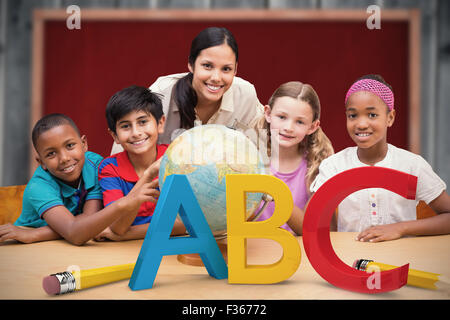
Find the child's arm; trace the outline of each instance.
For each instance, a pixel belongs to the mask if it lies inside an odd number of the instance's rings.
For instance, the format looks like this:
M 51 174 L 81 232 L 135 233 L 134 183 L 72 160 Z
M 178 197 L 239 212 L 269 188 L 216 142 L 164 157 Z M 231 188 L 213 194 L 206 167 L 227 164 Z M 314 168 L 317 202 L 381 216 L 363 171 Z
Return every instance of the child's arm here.
M 62 237 L 48 226 L 41 227 L 37 228 L 32 228 L 17 226 L 9 223 L 4 225 L 0 225 L 0 243 L 9 240 L 14 240 L 18 241 L 22 243 L 30 243 L 44 241 L 60 239 Z
M 295 205 L 294 206 L 291 216 L 287 222 L 288 226 L 299 236 L 302 235 L 302 230 L 305 211 L 299 208 Z
M 337 218 L 338 210 L 336 209 L 331 219 L 330 226 L 330 231 L 337 231 Z
M 43 215 L 44 218 L 51 228 L 72 244 L 81 245 L 88 241 L 103 230 L 110 224 L 119 217 L 122 212 L 127 208 L 126 198 L 123 197 L 124 201 L 118 201 L 95 214 L 81 214 L 77 216 L 73 216 L 71 212 L 64 206 L 56 206 L 46 211 Z
M 305 213 L 309 204 L 310 198 L 306 204 L 304 209 L 302 209 L 298 208 L 295 204 L 291 215 L 291 216 L 287 223 L 292 230 L 299 236 L 303 235 L 302 234 L 303 223 L 304 219 Z M 336 214 L 333 214 L 330 225 L 330 231 L 336 231 L 337 229 L 337 223 Z
M 90 215 L 99 211 L 102 209 L 103 209 L 103 204 L 102 200 L 98 199 L 89 199 L 91 200 L 87 200 L 84 205 L 82 214 L 85 215 Z
M 128 231 L 121 235 L 117 234 L 116 233 L 112 231 L 110 227 L 108 227 L 103 231 L 101 233 L 94 237 L 94 240 L 99 241 L 109 240 L 116 241 L 122 241 L 129 240 L 142 239 L 145 237 L 149 224 L 149 223 L 145 224 L 131 226 L 128 230 Z
M 128 214 L 122 216 L 110 225 L 111 230 L 118 235 L 124 235 L 128 230 L 132 224 L 135 219 L 139 209 L 139 205 L 135 211 Z M 149 201 L 156 203 L 160 192 L 156 189 L 159 185 L 158 179 L 154 180 L 148 180 L 148 174 L 143 173 L 145 174 L 139 179 L 138 183 L 147 183 L 147 189 L 149 198 L 148 202 Z M 159 172 L 160 163 L 162 158 L 154 162 L 145 172 Z
M 108 226 L 105 230 L 95 237 L 95 240 L 102 241 L 108 239 L 114 241 L 132 240 L 141 239 L 145 238 L 149 224 L 148 222 L 147 224 L 135 225 L 130 227 L 123 235 L 119 235 L 113 232 Z M 174 225 L 173 229 L 170 236 L 177 236 L 186 234 L 186 230 L 181 220 L 177 218 Z
M 123 215 L 118 219 L 112 223 L 110 227 L 113 232 L 119 235 L 124 235 L 128 230 L 135 219 L 139 209 L 139 205 L 132 213 L 131 211 L 127 214 Z M 147 184 L 147 194 L 149 198 L 147 201 L 150 201 L 156 203 L 158 197 L 160 193 L 156 188 L 158 187 L 158 180 L 155 180 Z
M 356 240 L 375 242 L 397 239 L 406 236 L 433 235 L 446 234 L 450 234 L 450 196 L 444 191 L 434 200 L 429 203 L 429 206 L 438 214 L 435 216 L 418 220 L 407 221 L 373 227 L 369 228 L 362 232 L 357 236 Z
M 101 232 L 108 226 L 123 215 L 128 215 L 137 211 L 142 202 L 153 200 L 151 186 L 147 181 L 151 180 L 158 174 L 158 170 L 147 170 L 143 177 L 133 188 L 128 195 L 118 200 L 94 214 L 89 214 L 101 207 L 101 200 L 90 200 L 85 203 L 84 210 L 87 212 L 74 217 L 64 206 L 56 206 L 46 211 L 43 215 L 44 218 L 51 228 L 72 244 L 81 245 L 88 241 Z
M 61 239 L 62 238 L 60 234 L 56 232 L 49 226 L 34 228 L 24 227 L 20 226 L 16 226 L 12 224 L 6 224 L 4 225 L 0 225 L 0 242 L 8 240 L 14 240 L 18 241 L 22 243 L 30 243 L 53 240 Z M 84 206 L 83 215 L 88 215 L 99 211 L 102 207 L 102 200 L 87 200 Z
M 47 226 L 35 228 L 24 227 L 20 226 L 16 226 L 9 223 L 10 224 L 0 225 L 0 242 L 3 242 L 7 240 L 14 240 L 18 241 L 22 243 L 30 243 L 53 240 L 60 239 L 61 235 L 54 231 L 51 227 Z M 83 214 L 88 215 L 94 213 L 98 211 L 102 208 L 102 200 L 88 200 L 85 204 L 83 210 Z

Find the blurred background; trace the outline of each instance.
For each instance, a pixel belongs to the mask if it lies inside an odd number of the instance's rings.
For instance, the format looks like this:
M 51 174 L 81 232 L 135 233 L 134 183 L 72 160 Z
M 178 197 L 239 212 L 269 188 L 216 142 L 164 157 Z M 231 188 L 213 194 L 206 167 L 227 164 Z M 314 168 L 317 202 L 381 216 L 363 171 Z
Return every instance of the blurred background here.
M 276 87 L 285 81 L 296 80 L 312 84 L 318 93 L 322 104 L 322 126 L 332 141 L 336 151 L 353 145 L 346 132 L 344 115 L 342 109 L 345 92 L 354 80 L 365 73 L 380 73 L 394 88 L 399 117 L 388 139 L 392 144 L 408 149 L 408 86 L 408 30 L 400 23 L 383 23 L 383 9 L 420 9 L 420 38 L 418 42 L 420 54 L 420 153 L 446 183 L 450 183 L 450 130 L 448 126 L 450 117 L 450 0 L 386 0 L 382 1 L 338 0 L 99 0 L 95 1 L 55 0 L 0 0 L 0 186 L 26 184 L 29 178 L 31 110 L 32 101 L 33 11 L 37 9 L 65 9 L 72 4 L 81 8 L 81 30 L 68 30 L 64 21 L 48 23 L 45 29 L 46 45 L 44 52 L 45 71 L 43 75 L 43 113 L 63 112 L 74 118 L 83 134 L 87 132 L 90 150 L 108 156 L 112 141 L 106 131 L 104 109 L 109 98 L 115 91 L 132 84 L 149 86 L 161 75 L 186 71 L 187 57 L 191 40 L 204 27 L 212 25 L 226 26 L 233 32 L 239 45 L 240 56 L 238 75 L 254 84 L 261 102 L 265 104 Z M 151 26 L 157 37 L 146 32 L 145 26 L 134 23 L 104 26 L 91 22 L 83 22 L 83 9 L 204 9 L 213 10 L 228 9 L 257 10 L 300 9 L 332 10 L 359 9 L 365 12 L 370 4 L 381 7 L 381 30 L 369 31 L 364 24 L 353 33 L 349 33 L 350 24 L 328 25 L 325 21 L 323 30 L 315 25 L 316 35 L 309 32 L 308 25 L 291 25 L 292 34 L 280 34 L 279 25 L 264 22 L 255 28 L 241 21 L 172 23 L 169 27 L 159 24 Z M 175 52 L 175 58 L 167 58 L 168 52 Z M 131 58 L 126 58 L 127 52 L 132 52 Z

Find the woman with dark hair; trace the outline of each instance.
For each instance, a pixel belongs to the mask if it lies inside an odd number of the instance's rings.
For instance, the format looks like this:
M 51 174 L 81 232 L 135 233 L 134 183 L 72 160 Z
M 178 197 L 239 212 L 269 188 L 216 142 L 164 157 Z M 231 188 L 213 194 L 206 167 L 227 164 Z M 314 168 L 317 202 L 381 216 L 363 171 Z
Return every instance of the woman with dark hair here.
M 174 74 L 160 77 L 150 87 L 151 91 L 162 95 L 163 110 L 166 117 L 164 133 L 159 135 L 159 143 L 169 143 L 184 130 L 199 124 L 221 124 L 239 129 L 256 128 L 258 121 L 263 117 L 264 109 L 257 97 L 256 91 L 253 85 L 247 81 L 235 76 L 237 71 L 238 61 L 238 46 L 231 32 L 225 28 L 210 27 L 201 31 L 192 41 L 188 61 L 188 73 Z M 118 150 L 113 149 L 113 153 Z
M 264 109 L 257 97 L 254 85 L 236 76 L 238 61 L 238 46 L 231 32 L 225 28 L 211 27 L 201 31 L 192 41 L 188 62 L 189 73 L 175 74 L 158 78 L 150 88 L 152 91 L 163 94 L 163 108 L 166 119 L 165 132 L 160 137 L 160 143 L 170 143 L 180 130 L 176 129 L 190 129 L 196 124 L 206 124 L 211 123 L 242 128 L 254 127 L 263 114 Z

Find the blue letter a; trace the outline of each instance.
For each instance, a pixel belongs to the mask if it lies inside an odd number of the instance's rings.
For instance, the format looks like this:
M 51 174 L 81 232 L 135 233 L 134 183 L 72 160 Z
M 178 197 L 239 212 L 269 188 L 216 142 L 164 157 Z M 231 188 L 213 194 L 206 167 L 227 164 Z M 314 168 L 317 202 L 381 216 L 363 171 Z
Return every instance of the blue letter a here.
M 227 266 L 188 181 L 185 175 L 169 175 L 166 180 L 157 204 L 129 283 L 129 287 L 133 290 L 148 289 L 152 287 L 163 256 L 168 255 L 198 253 L 202 260 L 210 276 L 219 279 L 227 278 L 228 274 Z M 186 237 L 169 237 L 178 212 L 190 236 Z

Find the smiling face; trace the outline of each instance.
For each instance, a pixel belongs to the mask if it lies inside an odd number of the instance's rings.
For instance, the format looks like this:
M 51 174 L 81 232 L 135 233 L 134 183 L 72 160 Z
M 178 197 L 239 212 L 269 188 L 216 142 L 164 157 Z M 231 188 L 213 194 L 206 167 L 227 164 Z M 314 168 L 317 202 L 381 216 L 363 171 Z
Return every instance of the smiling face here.
M 347 126 L 347 130 L 350 136 L 359 148 L 367 150 L 372 149 L 377 149 L 381 150 L 387 146 L 387 129 L 392 126 L 395 118 L 395 109 L 389 112 L 387 106 L 378 96 L 370 92 L 364 91 L 360 91 L 351 95 L 346 106 Z
M 143 154 L 155 148 L 159 134 L 163 133 L 165 120 L 164 116 L 157 122 L 155 118 L 149 113 L 141 110 L 139 111 L 133 111 L 127 114 L 116 122 L 116 133 L 109 131 L 116 143 L 121 144 L 124 149 L 130 154 L 135 155 Z
M 219 102 L 224 94 L 229 88 L 231 85 L 237 70 L 236 56 L 230 46 L 224 43 L 224 44 L 203 49 L 197 57 L 195 61 L 194 65 L 188 64 L 188 68 L 193 75 L 192 86 L 196 92 L 199 104 L 208 104 L 212 102 Z
M 80 137 L 76 130 L 70 124 L 63 124 L 48 130 L 42 133 L 37 140 L 36 149 L 38 156 L 37 160 L 44 170 L 49 171 L 53 176 L 74 187 L 77 187 L 84 163 L 85 159 L 85 153 L 87 150 L 87 144 L 85 136 Z
M 316 131 L 319 125 L 319 121 L 317 120 L 313 121 L 313 112 L 311 106 L 306 102 L 295 98 L 284 96 L 276 99 L 271 110 L 269 106 L 265 106 L 265 115 L 266 121 L 270 124 L 271 136 L 274 140 L 273 143 L 279 143 L 279 148 L 298 148 L 299 143 L 304 139 L 306 135 L 309 135 Z

